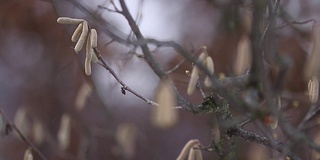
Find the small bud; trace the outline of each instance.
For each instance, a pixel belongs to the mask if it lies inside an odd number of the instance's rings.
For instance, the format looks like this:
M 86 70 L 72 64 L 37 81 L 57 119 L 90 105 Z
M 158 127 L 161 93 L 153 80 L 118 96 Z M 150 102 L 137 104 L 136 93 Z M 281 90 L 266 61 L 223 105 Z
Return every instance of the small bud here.
M 76 44 L 74 50 L 76 50 L 74 51 L 78 53 L 82 48 L 87 39 L 88 33 L 88 25 L 86 21 L 83 21 L 83 25 L 82 32 L 77 43 Z
M 318 101 L 319 87 L 319 82 L 317 77 L 315 76 L 309 81 L 308 86 L 308 92 L 309 98 L 311 103 L 316 103 Z
M 185 70 L 185 74 L 188 76 L 190 76 L 190 71 L 189 70 Z
M 82 32 L 83 26 L 83 25 L 84 24 L 80 23 L 75 30 L 71 38 L 72 43 L 73 42 L 76 42 L 79 38 Z
M 90 40 L 91 43 L 90 44 L 91 48 L 96 48 L 97 46 L 97 31 L 95 29 L 91 29 Z

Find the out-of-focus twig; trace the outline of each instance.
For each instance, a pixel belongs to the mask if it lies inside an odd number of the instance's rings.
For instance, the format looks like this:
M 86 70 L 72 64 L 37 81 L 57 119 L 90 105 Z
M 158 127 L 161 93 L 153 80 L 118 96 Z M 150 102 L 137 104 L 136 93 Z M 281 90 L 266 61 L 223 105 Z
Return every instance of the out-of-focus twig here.
M 20 138 L 29 145 L 32 149 L 33 150 L 42 158 L 40 159 L 47 160 L 46 156 L 30 141 L 27 137 L 23 135 L 23 134 L 18 128 L 9 118 L 4 111 L 0 109 L 0 113 L 6 122 L 7 127 L 11 127 L 11 129 L 15 130 Z

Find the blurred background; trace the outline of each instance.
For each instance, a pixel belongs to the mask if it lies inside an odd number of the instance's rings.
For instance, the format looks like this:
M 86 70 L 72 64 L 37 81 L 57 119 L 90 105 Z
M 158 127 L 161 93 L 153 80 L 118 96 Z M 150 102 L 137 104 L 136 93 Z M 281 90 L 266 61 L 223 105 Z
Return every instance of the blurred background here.
M 0 0 L 0 107 L 21 130 L 43 153 L 49 159 L 55 160 L 90 159 L 100 160 L 111 159 L 146 159 L 163 160 L 176 159 L 184 145 L 191 139 L 199 139 L 202 145 L 210 145 L 214 123 L 214 115 L 196 115 L 180 109 L 178 123 L 168 129 L 160 129 L 151 125 L 150 118 L 151 106 L 129 93 L 122 95 L 121 87 L 106 70 L 97 64 L 93 64 L 92 75 L 86 76 L 84 70 L 84 52 L 75 53 L 70 38 L 76 25 L 61 25 L 56 22 L 58 17 L 82 18 L 87 20 L 90 26 L 98 31 L 98 47 L 107 62 L 127 85 L 142 95 L 153 100 L 159 80 L 144 60 L 135 55 L 143 54 L 139 49 L 135 50 L 132 46 L 117 42 L 107 43 L 114 39 L 109 32 L 124 39 L 131 33 L 126 19 L 117 13 L 110 12 L 100 6 L 112 8 L 111 2 L 99 0 L 92 1 L 78 0 Z M 243 29 L 239 23 L 242 9 L 250 6 L 250 1 L 214 0 L 161 0 L 126 0 L 133 17 L 140 17 L 139 26 L 145 37 L 161 40 L 174 40 L 193 53 L 197 52 L 201 46 L 208 45 L 208 52 L 214 59 L 216 76 L 234 76 L 234 64 L 237 44 Z M 271 43 L 276 42 L 276 52 L 285 56 L 292 62 L 284 84 L 284 89 L 288 96 L 283 101 L 290 106 L 298 103 L 298 106 L 288 111 L 288 119 L 295 125 L 299 123 L 307 111 L 310 105 L 305 94 L 307 82 L 303 80 L 302 75 L 304 62 L 311 49 L 310 33 L 312 22 L 299 25 L 290 25 L 276 29 L 273 37 L 268 37 Z M 316 0 L 304 1 L 303 0 L 281 1 L 282 9 L 286 11 L 290 20 L 303 21 L 310 19 L 318 20 L 320 2 Z M 28 145 L 14 134 L 0 136 L 0 160 L 21 160 Z M 196 92 L 191 97 L 186 94 L 188 78 L 184 70 L 191 70 L 192 64 L 185 62 L 177 70 L 170 75 L 183 96 L 195 104 L 200 104 L 202 100 L 201 94 Z M 169 70 L 184 59 L 171 48 L 151 48 L 162 67 Z M 249 143 L 239 140 L 238 155 L 238 159 L 250 159 L 250 150 Z M 69 144 L 60 144 L 58 136 L 61 131 L 61 126 L 66 126 L 69 134 Z M 213 159 L 218 156 L 213 152 L 203 152 L 204 159 Z M 300 147 L 298 154 L 308 158 L 309 155 L 306 148 Z M 277 76 L 277 68 L 270 67 L 269 74 L 271 79 Z M 275 26 L 285 25 L 284 19 L 278 18 Z M 129 143 L 125 150 L 121 144 L 121 140 Z M 248 124 L 247 129 L 255 131 L 254 126 Z M 262 153 L 267 153 L 266 148 L 260 146 Z M 38 155 L 33 152 L 34 159 L 40 159 Z M 208 88 L 205 93 L 211 93 Z M 120 8 L 116 0 L 115 4 Z

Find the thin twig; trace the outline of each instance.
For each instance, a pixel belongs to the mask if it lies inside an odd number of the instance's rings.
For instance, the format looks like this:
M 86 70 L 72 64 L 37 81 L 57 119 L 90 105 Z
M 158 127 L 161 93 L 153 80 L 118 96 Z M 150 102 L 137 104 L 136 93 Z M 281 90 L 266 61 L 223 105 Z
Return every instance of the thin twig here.
M 279 7 L 280 1 L 281 0 L 276 0 L 273 8 L 272 11 L 270 19 L 267 24 L 263 33 L 260 39 L 260 45 L 262 44 L 264 40 L 266 35 L 270 28 L 269 29 L 270 24 L 274 22 L 275 18 L 276 15 Z
M 15 130 L 21 139 L 29 145 L 32 149 L 33 150 L 42 158 L 40 159 L 47 160 L 47 159 L 44 155 L 30 140 L 25 136 L 23 134 L 18 128 L 9 118 L 2 109 L 0 109 L 0 113 L 5 120 L 8 125 Z
M 95 53 L 98 58 L 101 62 L 102 63 L 97 63 L 100 65 L 110 72 L 110 73 L 122 87 L 122 89 L 126 90 L 127 91 L 128 91 L 144 101 L 148 104 L 155 105 L 159 105 L 156 102 L 152 101 L 136 92 L 125 84 L 118 76 L 112 68 L 110 67 L 109 66 L 103 58 L 97 48 L 94 48 Z

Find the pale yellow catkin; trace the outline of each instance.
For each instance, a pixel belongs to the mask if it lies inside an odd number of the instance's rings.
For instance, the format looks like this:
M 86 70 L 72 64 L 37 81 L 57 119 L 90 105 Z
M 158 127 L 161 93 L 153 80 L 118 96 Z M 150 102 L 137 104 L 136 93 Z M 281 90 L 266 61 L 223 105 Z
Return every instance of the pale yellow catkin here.
M 86 42 L 86 58 L 87 56 L 90 60 L 91 62 L 93 52 L 91 47 L 90 44 L 91 40 L 91 36 L 89 36 Z
M 193 70 L 192 68 L 190 79 L 188 84 L 187 93 L 189 95 L 191 95 L 194 91 L 196 87 L 197 82 L 199 74 L 199 70 L 197 66 L 193 66 Z
M 200 149 L 196 149 L 196 154 L 195 152 L 196 160 L 203 160 L 203 158 L 202 153 Z
M 39 145 L 43 143 L 45 139 L 45 135 L 43 127 L 41 122 L 39 121 L 41 120 L 35 120 L 34 124 L 33 125 L 33 136 L 35 144 Z
M 31 150 L 31 148 L 29 148 L 25 151 L 23 160 L 33 160 L 33 156 Z
M 194 148 L 191 148 L 189 152 L 188 160 L 195 160 L 195 158 L 196 152 Z
M 71 120 L 69 115 L 65 114 L 63 114 L 62 118 L 61 116 L 59 131 L 58 129 L 58 134 L 57 136 L 59 148 L 62 150 L 65 150 L 69 147 L 70 141 L 71 124 Z
M 78 92 L 77 91 L 77 95 L 75 101 L 75 106 L 77 111 L 81 111 L 85 106 L 85 102 L 86 103 L 89 96 L 91 95 L 92 91 L 92 87 L 91 85 L 87 83 L 83 83 L 80 88 Z
M 76 44 L 74 49 L 76 53 L 77 52 L 78 53 L 82 48 L 87 39 L 88 33 L 88 25 L 86 21 L 83 21 L 83 27 L 82 32 L 77 43 Z
M 130 123 L 123 123 L 118 126 L 116 133 L 116 140 L 118 144 L 121 149 L 122 154 L 124 155 L 126 159 L 132 159 L 135 153 L 136 143 L 136 126 Z
M 58 23 L 61 24 L 78 24 L 84 21 L 83 19 L 77 19 L 66 17 L 59 17 L 57 20 Z
M 71 38 L 71 41 L 74 42 L 78 41 L 82 32 L 83 26 L 83 25 L 84 24 L 80 23 L 75 30 Z
M 212 58 L 209 56 L 208 56 L 205 61 L 206 67 L 210 73 L 211 74 L 215 73 L 214 72 L 214 64 Z M 204 81 L 205 86 L 207 87 L 211 87 L 212 83 L 210 77 L 208 76 L 207 75 Z
M 197 144 L 199 144 L 199 140 L 195 139 L 191 139 L 193 140 L 189 140 L 187 144 L 184 146 L 179 155 L 177 159 L 175 160 L 184 160 L 187 155 L 192 147 Z
M 155 100 L 159 105 L 152 108 L 151 117 L 151 121 L 153 125 L 157 127 L 162 129 L 166 129 L 171 127 L 176 123 L 178 119 L 178 115 L 177 110 L 172 107 L 176 107 L 176 99 L 175 94 L 172 88 L 170 81 L 166 80 L 163 80 L 158 87 L 156 95 Z
M 317 77 L 315 76 L 309 81 L 308 86 L 308 91 L 309 99 L 311 103 L 316 103 L 318 101 L 319 87 L 319 82 Z
M 272 116 L 271 119 L 270 127 L 273 129 L 276 129 L 278 125 L 278 117 L 276 116 Z M 279 95 L 275 100 L 275 105 L 276 103 L 277 109 L 279 109 L 280 111 L 281 107 L 281 99 Z
M 96 48 L 97 46 L 97 31 L 95 29 L 91 29 L 90 36 L 90 42 L 91 48 Z
M 85 74 L 89 76 L 90 74 L 91 76 L 91 58 L 88 57 L 88 55 L 85 59 Z
M 242 36 L 238 43 L 237 48 L 237 55 L 234 67 L 234 71 L 236 75 L 241 75 L 245 73 L 247 69 L 251 66 L 252 57 L 251 52 L 251 44 L 250 39 L 247 34 L 243 35 Z
M 320 65 L 318 62 L 320 58 L 320 38 L 319 40 L 320 32 L 320 27 L 318 23 L 318 22 L 315 21 L 313 24 L 312 29 L 312 42 L 313 40 L 311 54 L 306 61 L 304 68 L 304 74 L 305 80 L 309 80 L 310 79 L 314 76 L 318 74 L 319 74 L 319 69 Z

